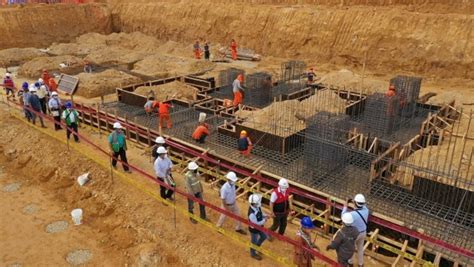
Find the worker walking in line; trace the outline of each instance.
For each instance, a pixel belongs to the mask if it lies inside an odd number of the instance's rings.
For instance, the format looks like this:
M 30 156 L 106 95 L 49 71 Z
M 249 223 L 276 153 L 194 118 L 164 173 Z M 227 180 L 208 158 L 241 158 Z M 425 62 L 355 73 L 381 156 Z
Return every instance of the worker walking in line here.
M 130 169 L 128 165 L 128 162 L 126 154 L 127 149 L 126 138 L 124 133 L 123 128 L 119 122 L 115 122 L 113 125 L 114 130 L 108 137 L 108 141 L 110 150 L 113 157 L 112 160 L 112 167 L 116 169 L 117 161 L 118 157 L 120 157 L 124 171 L 128 173 L 131 173 Z
M 42 108 L 40 100 L 37 94 L 37 90 L 36 87 L 32 86 L 29 91 L 30 91 L 29 101 L 29 105 L 32 123 L 35 124 L 36 122 L 36 117 L 39 117 L 40 122 L 42 128 L 46 128 L 42 116 Z
M 236 174 L 233 172 L 229 172 L 226 174 L 227 182 L 221 187 L 220 192 L 221 204 L 221 208 L 233 213 L 237 216 L 240 216 L 240 211 L 236 202 L 236 188 L 235 184 L 238 179 Z M 238 233 L 245 235 L 247 233 L 242 228 L 240 221 L 237 221 L 235 231 Z M 218 221 L 216 226 L 220 228 L 223 224 L 225 220 L 226 216 L 225 214 L 221 214 Z
M 206 123 L 200 123 L 196 128 L 192 135 L 192 138 L 197 142 L 202 144 L 206 142 L 205 141 L 206 137 L 210 134 L 209 129 L 209 125 Z
M 29 101 L 31 94 L 29 91 L 29 84 L 26 82 L 25 81 L 22 85 L 22 89 L 18 92 L 18 96 L 21 98 L 20 101 L 23 105 L 23 111 L 24 109 L 25 118 L 29 121 L 27 122 L 31 122 L 32 118 L 30 108 L 30 103 Z
M 306 216 L 301 219 L 301 226 L 297 233 L 297 242 L 303 247 L 309 249 L 315 249 L 319 251 L 319 249 L 314 243 L 311 237 L 311 231 L 315 229 L 315 226 L 312 221 L 310 217 Z M 312 267 L 312 261 L 314 257 L 311 253 L 304 249 L 298 246 L 295 246 L 295 249 L 293 262 L 296 266 L 301 267 Z
M 173 165 L 171 161 L 167 156 L 167 151 L 163 146 L 157 148 L 158 157 L 154 163 L 154 168 L 157 179 L 166 184 L 174 188 L 176 185 L 173 178 L 171 173 Z M 174 190 L 168 188 L 160 184 L 160 194 L 161 198 L 173 200 L 173 196 Z
M 73 108 L 73 106 L 72 102 L 68 101 L 65 105 L 66 109 L 65 109 L 62 114 L 62 118 L 65 120 L 66 126 L 67 139 L 69 140 L 72 132 L 74 137 L 75 142 L 79 142 L 78 130 L 79 120 L 79 115 L 77 111 Z
M 41 77 L 43 84 L 49 84 L 49 81 L 51 77 L 49 74 L 48 70 L 47 69 L 43 69 Z
M 157 150 L 158 150 L 159 147 L 165 147 L 163 148 L 167 149 L 167 145 L 164 143 L 166 143 L 164 138 L 160 136 L 158 136 L 155 140 L 155 145 L 153 146 L 152 151 L 153 163 L 157 159 L 159 155 Z
M 200 40 L 196 40 L 195 45 L 194 43 L 193 48 L 195 59 L 201 59 L 201 53 L 202 53 L 199 41 Z
M 242 86 L 242 84 L 244 80 L 244 76 L 241 74 L 239 74 L 232 84 L 234 97 L 233 104 L 234 107 L 238 107 L 241 103 L 242 105 L 244 94 L 244 89 Z
M 357 260 L 358 266 L 363 266 L 364 254 L 364 241 L 366 237 L 367 233 L 368 220 L 369 214 L 369 210 L 366 206 L 366 201 L 364 195 L 358 194 L 353 198 L 355 200 L 349 199 L 344 206 L 342 211 L 342 215 L 349 212 L 352 216 L 354 221 L 352 225 L 357 229 L 359 233 L 355 242 L 357 253 Z M 354 202 L 355 206 L 355 210 L 348 212 L 348 203 Z
M 41 106 L 41 111 L 42 109 L 43 114 L 47 114 L 48 95 L 49 93 L 46 86 L 43 84 L 44 85 L 40 85 L 39 90 L 38 88 L 37 94 L 39 98 Z
M 145 111 L 148 116 L 152 116 L 155 111 L 158 111 L 159 106 L 159 102 L 155 100 L 156 99 L 152 96 L 150 96 L 144 106 Z
M 247 157 L 251 155 L 250 154 L 253 148 L 253 145 L 250 138 L 249 138 L 247 133 L 244 129 L 240 132 L 240 136 L 238 140 L 237 145 L 238 149 L 242 155 Z
M 61 120 L 61 107 L 62 105 L 57 92 L 52 92 L 51 94 L 52 98 L 48 100 L 48 105 L 51 115 L 54 119 L 55 123 L 54 122 L 54 127 L 56 131 L 62 129 L 61 124 L 60 126 Z
M 6 94 L 8 100 L 11 96 L 15 101 L 15 87 L 14 82 L 11 76 L 11 73 L 7 72 L 3 80 L 3 84 Z
M 57 90 L 58 86 L 54 78 L 55 77 L 51 77 L 48 81 L 47 84 L 49 88 L 49 91 L 52 92 L 57 92 Z
M 230 45 L 231 55 L 231 56 L 233 60 L 237 60 L 237 44 L 235 40 L 233 38 Z
M 284 235 L 287 225 L 287 219 L 292 209 L 292 198 L 290 198 L 289 190 L 289 184 L 287 179 L 283 178 L 279 180 L 278 187 L 273 189 L 270 199 L 270 209 L 272 213 L 271 215 L 273 218 L 273 223 L 269 229 L 269 230 L 274 231 L 278 230 L 279 235 Z M 272 237 L 269 237 L 270 242 L 272 239 Z
M 335 249 L 337 254 L 337 259 L 340 266 L 345 267 L 353 266 L 352 257 L 355 251 L 355 241 L 359 233 L 357 229 L 352 226 L 354 220 L 351 213 L 344 213 L 341 217 L 343 223 L 343 227 L 337 231 L 333 238 L 332 242 L 326 247 L 326 250 Z
M 209 61 L 210 59 L 210 47 L 208 42 L 206 40 L 204 47 L 204 56 L 205 60 Z
M 161 129 L 166 122 L 166 127 L 171 130 L 172 124 L 170 116 L 170 112 L 169 109 L 173 107 L 173 105 L 169 103 L 164 102 L 160 102 L 162 103 L 159 103 L 159 118 L 160 116 L 159 122 L 159 126 Z
M 254 224 L 263 227 L 267 219 L 267 215 L 264 214 L 261 208 L 261 197 L 257 194 L 252 194 L 249 198 L 249 202 L 248 217 L 249 221 Z M 251 243 L 259 247 L 261 246 L 263 242 L 267 239 L 267 235 L 260 230 L 253 227 L 253 226 L 249 225 L 249 231 L 251 235 Z M 262 260 L 261 256 L 254 248 L 250 248 L 250 253 L 251 257 L 257 260 Z
M 193 161 L 188 164 L 188 171 L 185 176 L 185 185 L 187 193 L 203 201 L 203 188 L 200 179 L 200 175 L 198 171 L 199 166 Z M 199 203 L 200 219 L 207 220 L 205 208 L 204 204 Z M 194 201 L 188 197 L 188 212 L 193 214 L 194 206 Z M 190 218 L 191 222 L 195 224 L 198 222 L 190 216 Z

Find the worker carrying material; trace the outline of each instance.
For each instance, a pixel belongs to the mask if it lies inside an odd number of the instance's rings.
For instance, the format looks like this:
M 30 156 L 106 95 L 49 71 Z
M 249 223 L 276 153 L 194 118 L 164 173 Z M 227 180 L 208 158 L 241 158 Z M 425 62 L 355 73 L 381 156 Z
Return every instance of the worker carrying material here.
M 359 234 L 358 230 L 354 227 L 352 225 L 354 221 L 351 213 L 344 213 L 342 216 L 343 227 L 337 231 L 333 238 L 332 242 L 326 247 L 326 250 L 335 249 L 337 254 L 337 259 L 340 266 L 345 267 L 353 266 L 352 258 L 355 251 L 355 241 Z
M 79 120 L 79 115 L 77 111 L 73 108 L 73 106 L 72 102 L 68 101 L 65 105 L 66 109 L 62 112 L 62 117 L 65 121 L 66 125 L 66 131 L 68 141 L 72 132 L 75 142 L 79 142 L 78 130 Z
M 309 249 L 315 249 L 319 251 L 319 248 L 316 246 L 311 238 L 311 232 L 316 228 L 312 221 L 310 217 L 306 216 L 301 219 L 301 226 L 297 233 L 297 242 L 302 246 L 295 246 L 294 257 L 293 263 L 299 267 L 312 267 L 312 261 L 314 257 L 311 253 L 301 247 Z
M 244 94 L 244 89 L 242 86 L 242 84 L 244 80 L 244 76 L 241 74 L 239 74 L 232 84 L 234 97 L 233 104 L 234 107 L 238 107 L 241 103 L 242 105 Z
M 250 222 L 259 226 L 263 227 L 267 219 L 267 215 L 264 214 L 261 208 L 261 199 L 260 195 L 256 194 L 252 194 L 249 198 L 248 218 Z M 251 243 L 259 247 L 261 246 L 263 242 L 267 239 L 267 235 L 263 232 L 249 225 L 249 231 L 251 235 Z M 250 247 L 250 253 L 251 257 L 257 260 L 261 260 L 262 258 L 260 254 L 254 249 Z
M 238 149 L 242 155 L 246 156 L 250 156 L 251 152 L 253 148 L 253 145 L 250 138 L 249 138 L 247 133 L 244 129 L 240 132 L 240 136 L 237 142 L 237 145 Z
M 200 179 L 201 179 L 200 175 L 198 171 L 199 166 L 193 161 L 187 165 L 188 171 L 185 176 L 185 185 L 187 193 L 203 201 L 203 188 Z M 207 220 L 205 208 L 204 204 L 199 203 L 200 215 L 200 219 Z M 194 201 L 188 197 L 188 212 L 193 214 L 194 206 Z M 191 222 L 195 224 L 198 222 L 190 216 L 190 218 Z
M 152 116 L 154 112 L 158 112 L 159 106 L 159 102 L 155 100 L 156 99 L 152 96 L 150 96 L 144 106 L 145 111 L 148 116 Z
M 274 231 L 278 230 L 279 235 L 284 235 L 287 225 L 287 219 L 289 215 L 292 210 L 292 198 L 290 198 L 289 190 L 289 184 L 287 179 L 283 178 L 279 180 L 278 187 L 273 189 L 270 198 L 270 209 L 272 213 L 273 223 L 269 230 Z M 272 240 L 271 236 L 268 240 Z
M 167 146 L 164 138 L 160 136 L 158 136 L 155 140 L 155 145 L 153 146 L 152 151 L 153 163 L 157 159 L 159 155 L 157 150 L 158 150 L 159 147 L 164 147 L 166 150 Z
M 237 60 L 237 44 L 235 40 L 233 38 L 230 45 L 231 55 L 233 60 Z
M 124 170 L 124 171 L 128 173 L 132 173 L 129 168 L 126 153 L 127 149 L 126 138 L 124 134 L 122 126 L 118 121 L 113 124 L 114 131 L 108 136 L 108 141 L 110 150 L 113 157 L 112 160 L 112 167 L 116 169 L 117 160 L 119 156 Z
M 54 125 L 56 131 L 59 130 L 63 129 L 62 128 L 60 124 L 61 118 L 61 110 L 62 104 L 57 92 L 52 92 L 51 95 L 51 97 L 48 102 L 48 106 L 52 117 L 53 117 L 55 122 Z
M 352 225 L 357 229 L 359 233 L 355 242 L 355 246 L 357 251 L 357 260 L 358 266 L 363 266 L 364 254 L 364 241 L 366 237 L 367 233 L 368 220 L 369 214 L 369 210 L 366 206 L 366 201 L 364 195 L 360 194 L 357 194 L 352 201 L 352 199 L 348 199 L 342 210 L 342 217 L 345 213 L 350 213 L 352 216 L 354 221 Z M 352 202 L 355 204 L 355 209 L 350 212 L 348 210 L 348 204 Z
M 238 179 L 237 175 L 233 172 L 228 172 L 226 175 L 227 182 L 221 187 L 220 192 L 220 197 L 222 202 L 221 204 L 221 208 L 226 210 L 240 217 L 240 211 L 236 201 L 236 188 L 235 184 Z M 246 233 L 242 228 L 240 221 L 236 221 L 236 225 L 235 232 L 245 235 Z M 216 226 L 220 228 L 223 224 L 225 220 L 226 216 L 225 214 L 221 214 L 218 221 Z
M 154 168 L 157 179 L 161 181 L 174 188 L 176 184 L 172 176 L 172 171 L 173 165 L 171 161 L 167 155 L 167 151 L 163 146 L 157 148 L 158 157 L 154 163 Z M 174 200 L 173 196 L 174 190 L 168 188 L 160 184 L 160 194 L 161 198 L 166 199 Z
M 202 144 L 206 142 L 205 141 L 206 137 L 210 134 L 209 129 L 209 125 L 206 123 L 200 123 L 196 128 L 192 135 L 192 138 L 197 142 Z
M 195 59 L 201 59 L 202 50 L 201 49 L 200 45 L 199 40 L 196 40 L 195 44 L 193 46 L 194 55 Z
M 11 73 L 7 72 L 4 77 L 3 82 L 3 84 L 6 94 L 8 100 L 11 96 L 15 101 L 15 87 L 13 79 Z
M 173 105 L 169 103 L 164 102 L 160 102 L 162 103 L 159 103 L 159 126 L 161 129 L 166 122 L 166 126 L 169 130 L 172 126 L 172 121 L 171 123 L 170 113 L 169 109 L 173 107 Z

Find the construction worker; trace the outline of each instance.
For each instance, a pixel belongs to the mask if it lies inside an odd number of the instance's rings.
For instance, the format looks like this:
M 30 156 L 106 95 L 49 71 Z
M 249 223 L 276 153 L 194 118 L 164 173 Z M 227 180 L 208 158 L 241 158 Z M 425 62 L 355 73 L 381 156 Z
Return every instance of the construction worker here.
M 86 73 L 92 73 L 92 64 L 87 60 L 85 60 L 84 63 L 83 71 Z
M 169 109 L 173 107 L 173 105 L 169 103 L 164 102 L 160 102 L 162 103 L 159 103 L 159 117 L 160 115 L 159 122 L 159 126 L 161 129 L 163 125 L 165 122 L 167 127 L 169 130 L 172 126 Z
M 48 85 L 50 93 L 51 92 L 57 92 L 58 85 L 57 84 L 54 78 L 55 77 L 51 77 L 48 81 Z
M 25 81 L 22 85 L 22 91 L 21 89 L 18 93 L 18 96 L 21 97 L 20 101 L 23 102 L 23 108 L 25 116 L 29 123 L 30 121 L 31 123 L 32 117 L 29 105 L 29 101 L 31 94 L 29 91 L 29 84 L 26 82 Z
M 199 166 L 193 161 L 187 165 L 188 171 L 185 176 L 185 185 L 187 193 L 203 201 L 203 188 L 200 179 L 200 175 L 198 171 Z M 200 219 L 207 220 L 205 208 L 204 204 L 199 203 Z M 194 201 L 188 197 L 188 212 L 193 214 L 194 206 Z M 195 224 L 198 222 L 190 216 L 190 218 L 191 222 Z
M 284 235 L 286 229 L 287 223 L 287 219 L 292 209 L 292 198 L 290 198 L 289 189 L 289 184 L 287 179 L 283 178 L 279 180 L 278 187 L 273 189 L 270 199 L 270 209 L 272 213 L 271 215 L 273 218 L 273 223 L 269 230 L 274 231 L 278 230 L 279 235 Z M 271 236 L 268 240 L 272 240 Z
M 238 179 L 236 174 L 233 172 L 229 172 L 226 174 L 227 182 L 221 187 L 220 192 L 221 204 L 221 208 L 233 213 L 237 216 L 240 216 L 240 211 L 237 204 L 236 199 L 236 188 L 235 184 Z M 246 232 L 242 228 L 240 221 L 237 221 L 235 231 L 243 235 L 246 235 Z M 220 228 L 223 224 L 225 220 L 226 216 L 225 214 L 221 214 L 218 221 L 216 226 Z
M 297 242 L 303 247 L 309 249 L 315 249 L 319 251 L 319 248 L 316 246 L 311 238 L 311 232 L 315 227 L 310 217 L 306 216 L 301 219 L 301 226 L 297 233 Z M 299 246 L 295 246 L 294 258 L 293 262 L 296 266 L 301 267 L 312 267 L 312 261 L 314 257 L 311 253 L 304 249 Z
M 249 202 L 248 217 L 249 221 L 254 224 L 263 227 L 267 219 L 267 217 L 263 212 L 261 208 L 261 197 L 257 194 L 252 194 L 249 198 Z M 251 243 L 259 247 L 261 246 L 263 242 L 267 239 L 267 235 L 260 230 L 253 227 L 253 226 L 249 225 L 249 231 L 251 235 Z M 257 260 L 262 260 L 261 256 L 254 248 L 250 248 L 250 253 L 251 257 Z
M 15 99 L 15 87 L 14 82 L 11 76 L 11 73 L 7 72 L 3 80 L 3 85 L 6 93 L 7 99 L 11 97 L 12 97 L 14 101 Z M 11 93 L 11 96 L 10 95 Z
M 152 96 L 150 96 L 144 106 L 145 111 L 149 117 L 150 116 L 154 114 L 152 113 L 157 110 L 158 110 L 159 106 L 159 102 L 154 100 L 156 99 Z
M 62 105 L 57 92 L 52 92 L 51 95 L 52 97 L 49 99 L 48 104 L 49 110 L 55 121 L 54 126 L 56 131 L 62 129 L 61 124 L 60 126 L 61 120 L 61 107 Z
M 206 40 L 204 47 L 204 56 L 205 60 L 209 61 L 210 59 L 210 47 L 208 42 Z
M 158 157 L 154 163 L 154 168 L 157 179 L 166 184 L 174 188 L 176 185 L 173 178 L 171 173 L 173 165 L 171 161 L 167 156 L 167 151 L 163 146 L 157 148 Z M 161 198 L 173 200 L 173 196 L 174 190 L 168 188 L 160 184 L 160 194 Z
M 112 162 L 112 167 L 116 169 L 117 160 L 120 155 L 120 160 L 122 161 L 122 165 L 125 172 L 131 173 L 128 164 L 126 153 L 127 149 L 126 138 L 124 133 L 123 128 L 119 122 L 114 122 L 113 127 L 114 131 L 108 136 L 108 142 L 112 157 L 113 155 Z
M 200 123 L 195 130 L 192 135 L 192 138 L 197 142 L 202 144 L 206 142 L 205 141 L 206 137 L 210 134 L 209 129 L 209 125 L 206 123 Z
M 367 233 L 368 220 L 369 214 L 369 210 L 366 206 L 366 201 L 364 195 L 358 194 L 353 198 L 355 200 L 349 199 L 344 206 L 342 211 L 342 215 L 349 212 L 352 216 L 354 221 L 352 225 L 357 229 L 359 233 L 355 242 L 357 253 L 357 259 L 358 266 L 363 266 L 364 245 L 364 241 L 366 237 Z M 354 202 L 355 206 L 355 210 L 348 212 L 348 203 Z
M 333 238 L 332 242 L 326 247 L 326 250 L 335 249 L 337 254 L 337 259 L 340 266 L 345 267 L 353 266 L 352 257 L 355 251 L 355 241 L 359 233 L 357 229 L 352 226 L 354 220 L 351 213 L 344 213 L 341 217 L 343 223 L 343 227 L 337 231 Z
M 167 147 L 165 143 L 166 143 L 164 138 L 160 136 L 158 136 L 155 140 L 155 145 L 153 146 L 152 153 L 153 160 L 154 160 L 155 162 L 159 155 L 157 151 L 159 147 L 164 147 L 166 149 Z
M 65 120 L 66 126 L 67 140 L 68 138 L 69 141 L 70 137 L 72 131 L 75 142 L 79 142 L 78 130 L 79 120 L 79 115 L 77 111 L 73 108 L 73 103 L 69 101 L 65 103 L 65 109 L 62 114 L 62 118 Z
M 31 119 L 31 120 L 34 125 L 36 122 L 36 117 L 39 117 L 40 122 L 42 128 L 46 128 L 42 116 L 42 108 L 39 97 L 38 98 L 37 92 L 37 88 L 33 86 L 32 85 L 30 89 L 29 104 Z
M 233 60 L 237 60 L 237 44 L 235 40 L 233 39 L 232 39 L 230 47 L 231 52 L 231 56 Z
M 48 70 L 47 69 L 43 69 L 41 77 L 42 81 L 44 84 L 48 84 L 51 77 L 49 74 Z
M 201 53 L 202 53 L 199 41 L 200 40 L 196 40 L 195 45 L 194 43 L 193 48 L 195 59 L 201 59 Z
M 232 85 L 233 89 L 234 98 L 233 103 L 234 107 L 238 107 L 243 101 L 243 95 L 244 89 L 241 84 L 243 83 L 244 79 L 243 75 L 241 74 L 239 74 L 235 80 L 234 80 Z
M 385 95 L 388 97 L 392 97 L 396 95 L 396 90 L 395 86 L 391 84 L 388 89 L 388 90 Z
M 43 84 L 44 85 L 40 85 L 39 89 L 37 90 L 37 94 L 39 98 L 41 106 L 41 109 L 44 114 L 48 113 L 47 112 L 47 107 L 48 99 L 47 97 L 49 93 L 46 86 Z
M 316 76 L 316 73 L 314 72 L 314 68 L 310 68 L 310 69 L 307 73 L 307 84 L 309 85 L 313 84 Z
M 247 133 L 244 129 L 240 132 L 240 136 L 238 140 L 237 145 L 238 149 L 242 155 L 246 156 L 250 156 L 251 150 L 252 152 L 253 145 L 250 138 L 249 138 Z

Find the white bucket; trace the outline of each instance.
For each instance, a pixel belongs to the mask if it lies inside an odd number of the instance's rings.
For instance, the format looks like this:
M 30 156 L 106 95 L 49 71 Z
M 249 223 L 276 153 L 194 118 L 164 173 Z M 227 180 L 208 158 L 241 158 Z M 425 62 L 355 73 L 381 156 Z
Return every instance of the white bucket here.
M 72 219 L 74 223 L 74 225 L 80 225 L 81 223 L 83 212 L 83 210 L 81 209 L 73 209 L 71 213 Z
M 202 112 L 199 114 L 199 122 L 201 122 L 201 123 L 205 121 L 206 119 L 207 114 Z
M 85 173 L 85 174 L 80 175 L 77 179 L 78 184 L 81 186 L 85 185 L 89 180 L 88 175 L 89 177 L 89 173 Z

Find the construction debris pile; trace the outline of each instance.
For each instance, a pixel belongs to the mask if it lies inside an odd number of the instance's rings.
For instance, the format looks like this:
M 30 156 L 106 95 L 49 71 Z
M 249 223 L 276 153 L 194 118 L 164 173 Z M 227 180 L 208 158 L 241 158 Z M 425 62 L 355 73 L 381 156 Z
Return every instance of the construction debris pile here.
M 179 81 L 175 81 L 161 85 L 155 86 L 141 86 L 137 88 L 134 92 L 141 95 L 146 96 L 154 95 L 156 101 L 164 101 L 172 99 L 179 99 L 192 101 L 196 100 L 198 89 L 194 87 L 185 84 Z

